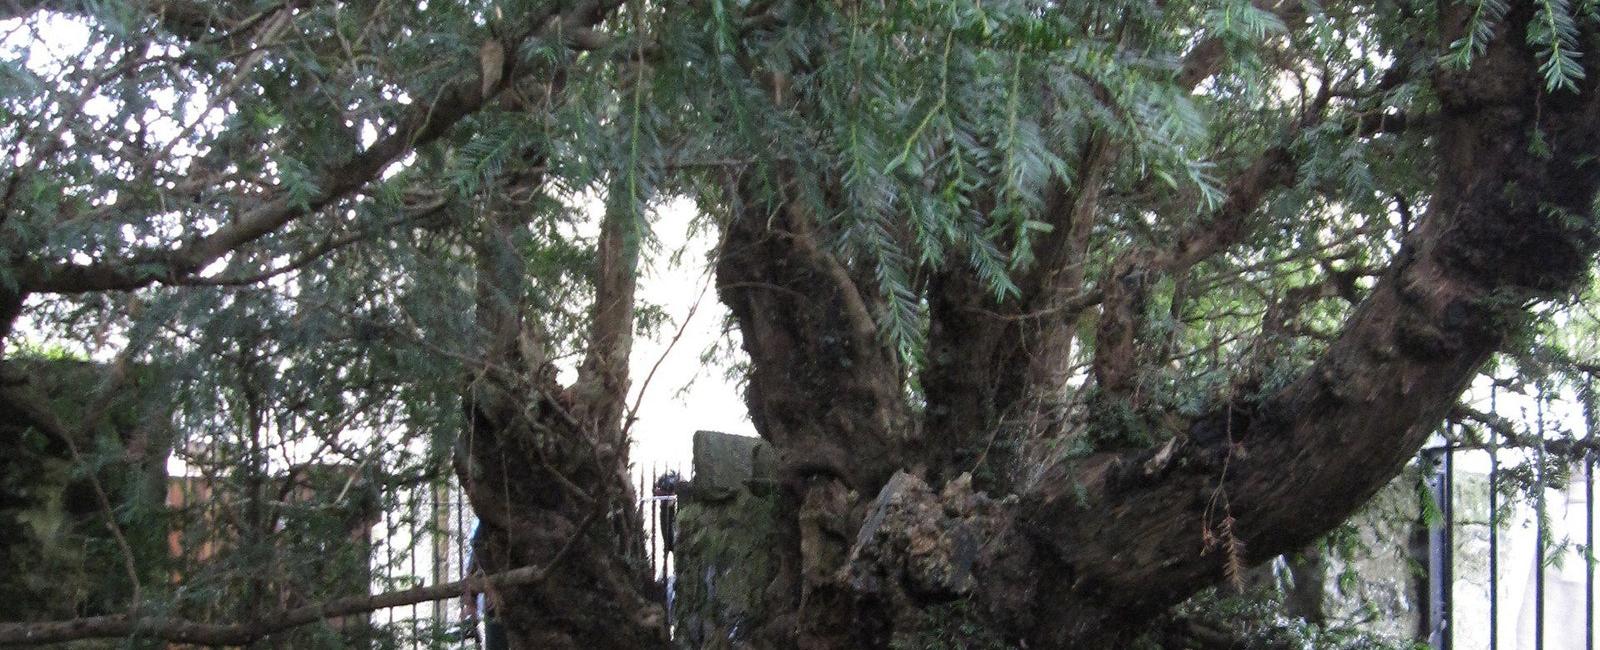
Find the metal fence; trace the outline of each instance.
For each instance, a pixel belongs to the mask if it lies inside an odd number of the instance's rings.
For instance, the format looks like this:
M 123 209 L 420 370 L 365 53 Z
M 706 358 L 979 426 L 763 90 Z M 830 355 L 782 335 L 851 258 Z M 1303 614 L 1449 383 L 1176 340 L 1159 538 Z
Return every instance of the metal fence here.
M 1476 648 L 1531 650 L 1594 650 L 1596 639 L 1594 625 L 1594 451 L 1591 443 L 1565 476 L 1553 477 L 1545 442 L 1553 435 L 1552 420 L 1545 411 L 1547 400 L 1539 399 L 1532 419 L 1535 444 L 1512 447 L 1491 429 L 1487 444 L 1466 444 L 1453 435 L 1422 451 L 1421 460 L 1428 469 L 1427 485 L 1436 513 L 1428 528 L 1428 555 L 1421 568 L 1425 573 L 1426 642 L 1435 649 Z M 394 499 L 402 508 L 386 508 L 372 530 L 374 591 L 449 583 L 464 577 L 470 553 L 470 538 L 477 521 L 459 488 L 451 484 Z M 373 623 L 387 627 L 404 648 L 479 648 L 482 638 L 463 628 L 460 603 L 449 599 L 374 612 Z M 674 579 L 668 538 L 675 514 L 676 495 L 656 493 L 658 483 L 672 468 L 657 465 L 634 471 L 637 507 L 645 532 L 644 548 L 664 606 L 670 607 Z M 1508 470 L 1534 487 L 1522 502 L 1509 503 L 1504 489 Z M 1575 570 L 1582 574 L 1576 602 L 1571 588 L 1552 589 L 1553 572 L 1569 579 Z M 1556 532 L 1550 497 L 1562 499 L 1563 519 L 1582 522 Z M 1508 547 L 1508 539 L 1530 538 L 1517 543 L 1532 547 L 1520 553 Z M 1593 431 L 1585 431 L 1581 439 L 1593 442 Z M 1531 584 L 1507 584 L 1527 576 Z M 1565 484 L 1566 491 L 1552 495 L 1558 484 Z
M 470 538 L 477 521 L 460 489 L 452 480 L 449 484 L 411 490 L 390 500 L 373 532 L 375 542 L 371 559 L 374 570 L 373 592 L 450 583 L 465 578 L 470 553 Z M 373 623 L 383 627 L 407 649 L 467 647 L 476 647 L 476 641 L 466 628 L 458 598 L 384 609 L 373 613 Z
M 471 536 L 478 522 L 460 488 L 452 481 L 447 485 L 433 487 L 424 493 L 398 495 L 391 501 L 400 508 L 386 508 L 373 530 L 374 593 L 386 590 L 451 583 L 465 577 L 471 554 Z M 481 648 L 482 630 L 473 630 L 463 616 L 458 598 L 393 608 L 373 613 L 373 623 L 385 627 L 408 650 L 430 648 Z M 645 530 L 644 550 L 659 588 L 656 593 L 668 607 L 673 575 L 668 552 L 668 532 L 675 513 L 676 495 L 654 493 L 656 484 L 672 469 L 658 465 L 634 471 L 638 498 L 636 508 Z
M 1535 396 L 1530 414 L 1526 405 L 1505 421 L 1525 424 L 1528 433 L 1510 441 L 1495 427 L 1488 427 L 1487 441 L 1466 442 L 1458 429 L 1446 431 L 1442 443 L 1424 450 L 1422 457 L 1435 513 L 1429 522 L 1426 570 L 1426 640 L 1433 649 L 1476 648 L 1530 650 L 1593 650 L 1595 644 L 1594 475 L 1595 462 L 1593 417 L 1574 400 L 1555 399 L 1541 391 Z M 1495 415 L 1505 408 L 1505 395 L 1491 388 L 1488 411 Z
M 1466 444 L 1451 436 L 1421 453 L 1436 514 L 1429 523 L 1423 601 L 1426 642 L 1432 647 L 1534 650 L 1594 650 L 1594 588 L 1593 447 L 1563 476 L 1568 490 L 1561 495 L 1569 520 L 1574 502 L 1581 512 L 1579 530 L 1554 531 L 1548 491 L 1554 489 L 1544 443 L 1513 449 L 1491 431 L 1487 444 Z M 476 519 L 459 488 L 452 484 L 397 501 L 412 504 L 408 509 L 386 510 L 374 529 L 374 591 L 447 583 L 464 578 Z M 644 547 L 663 605 L 670 609 L 674 579 L 669 539 L 675 516 L 676 495 L 656 493 L 659 480 L 678 469 L 656 465 L 634 471 L 638 515 L 644 525 Z M 481 648 L 481 638 L 464 629 L 459 603 L 451 599 L 375 612 L 373 623 L 388 626 L 406 648 Z M 1524 503 L 1509 503 L 1503 494 L 1508 470 L 1534 485 Z M 1581 596 L 1575 604 L 1571 590 L 1551 590 L 1551 572 L 1569 573 L 1581 570 Z M 1534 440 L 1545 441 L 1553 432 L 1542 399 L 1534 419 Z M 1508 549 L 1508 538 L 1527 538 L 1529 533 L 1521 554 Z M 1529 575 L 1532 582 L 1513 599 L 1507 596 L 1524 585 L 1507 585 Z M 1520 611 L 1508 610 L 1506 600 L 1513 600 Z

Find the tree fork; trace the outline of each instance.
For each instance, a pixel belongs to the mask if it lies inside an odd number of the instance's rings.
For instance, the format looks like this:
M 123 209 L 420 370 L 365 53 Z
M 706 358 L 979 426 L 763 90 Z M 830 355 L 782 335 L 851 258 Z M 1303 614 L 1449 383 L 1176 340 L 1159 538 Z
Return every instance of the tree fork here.
M 665 616 L 648 594 L 651 575 L 641 562 L 642 527 L 634 509 L 635 496 L 627 476 L 627 446 L 620 438 L 620 421 L 627 383 L 625 359 L 631 337 L 633 277 L 638 255 L 626 252 L 623 221 L 634 218 L 628 206 L 614 201 L 605 214 L 595 276 L 597 284 L 590 357 L 572 391 L 558 385 L 542 341 L 524 311 L 526 265 L 515 251 L 524 218 L 510 207 L 490 207 L 479 262 L 478 318 L 485 331 L 485 361 L 467 390 L 468 431 L 457 443 L 456 469 L 484 529 L 472 549 L 486 569 L 543 564 L 565 535 L 579 536 L 574 559 L 537 584 L 516 585 L 488 594 L 517 648 L 643 648 L 665 644 Z M 604 513 L 598 525 L 581 527 L 577 524 L 594 512 Z
M 1081 138 L 1077 152 L 1079 174 L 1072 184 L 1055 178 L 1045 190 L 1042 218 L 1054 227 L 1037 241 L 1037 262 L 1019 282 L 1020 297 L 1002 304 L 987 298 L 974 272 L 954 264 L 938 273 L 930 295 L 930 360 L 922 378 L 929 404 L 924 423 L 928 446 L 945 454 L 931 471 L 946 480 L 966 471 L 979 471 L 982 486 L 1006 490 L 1013 489 L 1013 466 L 999 449 L 1053 437 L 1061 432 L 1052 411 L 1066 380 L 1076 331 L 1084 311 L 1103 298 L 1124 302 L 1118 287 L 1104 283 L 1095 292 L 1086 287 L 1091 232 L 1102 217 L 1102 193 L 1122 153 L 1122 143 L 1094 130 Z M 1223 70 L 1228 52 L 1221 38 L 1208 35 L 1183 55 L 1174 82 L 1187 93 Z M 1257 0 L 1253 4 L 1293 28 L 1308 15 L 1305 4 L 1294 0 Z M 1282 148 L 1272 148 L 1251 170 L 1282 164 Z M 1247 211 L 1259 204 L 1260 194 L 1242 198 Z M 1095 101 L 1108 102 L 1106 89 L 1099 87 Z
M 1520 38 L 1532 9 L 1513 11 L 1484 55 L 1467 72 L 1442 72 L 1434 79 L 1445 107 L 1439 130 L 1439 174 L 1434 202 L 1372 292 L 1350 317 L 1341 337 L 1301 377 L 1240 418 L 1225 415 L 1226 435 L 1202 443 L 1194 428 L 1167 448 L 1064 465 L 1027 498 L 1020 516 L 1038 524 L 1038 543 L 1074 577 L 1058 598 L 1037 603 L 1042 624 L 1031 637 L 1062 648 L 1106 638 L 1099 630 L 1129 630 L 1147 617 L 1218 581 L 1230 562 L 1256 563 L 1306 545 L 1348 516 L 1400 470 L 1524 313 L 1525 300 L 1569 293 L 1583 279 L 1597 249 L 1591 210 L 1600 182 L 1600 169 L 1585 157 L 1600 141 L 1599 99 L 1593 66 L 1577 94 L 1547 94 L 1541 89 L 1535 56 Z M 1554 144 L 1546 156 L 1530 145 L 1536 128 Z M 1202 544 L 1205 535 L 1232 537 L 1240 546 Z M 1445 14 L 1447 41 L 1460 16 Z
M 782 453 L 786 477 L 795 483 L 812 475 L 833 475 L 855 490 L 871 490 L 882 484 L 902 460 L 913 436 L 903 400 L 901 370 L 894 351 L 879 338 L 869 301 L 877 300 L 874 290 L 860 288 L 843 263 L 822 247 L 816 218 L 792 203 L 772 204 L 757 187 L 755 179 L 742 179 L 735 210 L 725 227 L 723 250 L 717 262 L 718 291 L 737 322 L 752 364 L 746 398 L 755 427 Z

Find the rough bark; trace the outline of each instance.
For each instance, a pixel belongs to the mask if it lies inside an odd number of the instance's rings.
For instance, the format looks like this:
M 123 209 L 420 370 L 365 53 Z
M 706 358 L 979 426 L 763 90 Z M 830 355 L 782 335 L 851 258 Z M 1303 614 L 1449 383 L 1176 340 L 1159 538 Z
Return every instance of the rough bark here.
M 1466 72 L 1441 74 L 1434 80 L 1445 107 L 1438 134 L 1439 178 L 1431 207 L 1375 289 L 1351 316 L 1339 338 L 1299 380 L 1260 403 L 1228 405 L 1161 450 L 1066 465 L 1030 496 L 1018 515 L 1037 525 L 1037 538 L 1067 579 L 1051 584 L 1033 639 L 1067 647 L 1118 638 L 1147 616 L 1220 579 L 1229 564 L 1252 564 L 1305 545 L 1352 513 L 1411 457 L 1487 358 L 1522 317 L 1525 300 L 1570 292 L 1584 278 L 1596 246 L 1590 212 L 1600 173 L 1585 157 L 1600 136 L 1593 82 L 1572 95 L 1543 93 L 1534 57 L 1520 38 L 1532 9 L 1522 7 L 1510 16 L 1490 50 Z M 1554 145 L 1548 156 L 1531 147 L 1536 128 Z M 1460 16 L 1446 13 L 1446 35 L 1458 31 Z
M 553 566 L 543 580 L 527 584 L 502 585 L 486 594 L 504 623 L 515 648 L 643 648 L 665 644 L 664 614 L 649 596 L 650 570 L 642 560 L 640 526 L 627 470 L 627 447 L 619 423 L 627 384 L 626 355 L 631 341 L 634 255 L 625 236 L 632 212 L 614 208 L 606 212 L 595 273 L 596 299 L 589 357 L 572 391 L 559 386 L 536 326 L 525 308 L 526 270 L 516 241 L 523 233 L 524 216 L 509 206 L 489 210 L 479 253 L 478 319 L 483 333 L 483 361 L 467 388 L 468 431 L 457 443 L 456 469 L 483 527 L 473 546 L 478 565 L 491 572 L 527 566 Z M 566 547 L 571 539 L 571 557 L 557 565 L 555 555 Z
M 960 601 L 1006 641 L 1061 648 L 1121 647 L 1163 611 L 1202 589 L 1272 557 L 1304 547 L 1345 519 L 1401 470 L 1486 360 L 1517 326 L 1530 299 L 1560 296 L 1577 288 L 1593 260 L 1597 241 L 1590 212 L 1600 175 L 1586 154 L 1600 144 L 1600 96 L 1591 80 L 1573 94 L 1543 91 L 1535 55 L 1523 40 L 1531 8 L 1513 10 L 1492 46 L 1469 70 L 1440 72 L 1432 82 L 1443 103 L 1442 115 L 1417 126 L 1434 129 L 1439 173 L 1429 210 L 1405 238 L 1402 249 L 1318 360 L 1294 382 L 1265 397 L 1223 403 L 1159 448 L 1062 461 L 1012 500 L 983 497 L 962 478 L 972 454 L 919 455 L 886 481 L 881 459 L 894 445 L 893 396 L 868 378 L 893 376 L 852 358 L 848 296 L 806 246 L 812 221 L 787 206 L 731 223 L 719 275 L 752 357 L 750 404 L 758 428 L 781 452 L 850 449 L 862 469 L 821 470 L 790 486 L 798 548 L 782 550 L 803 577 L 793 583 L 793 613 L 773 626 L 796 632 L 767 638 L 778 647 L 881 647 L 905 637 L 932 613 Z M 1002 412 L 992 391 L 1019 368 L 992 366 L 1005 337 L 979 324 L 983 305 L 969 298 L 973 280 L 949 274 L 935 279 L 929 304 L 934 317 L 930 367 L 964 375 L 935 377 L 926 415 L 930 440 L 989 437 Z M 1235 179 L 1219 212 L 1164 250 L 1137 251 L 1115 267 L 1104 287 L 1105 308 L 1131 329 L 1144 283 L 1130 274 L 1179 272 L 1241 240 L 1269 193 L 1295 178 L 1288 148 L 1272 147 Z M 1096 374 L 1112 392 L 1127 392 L 1139 345 L 1102 331 Z M 1446 43 L 1460 30 L 1462 18 L 1454 8 L 1443 16 Z M 819 360 L 851 359 L 848 373 L 819 366 Z
M 852 613 L 850 594 L 835 582 L 860 516 L 860 493 L 878 488 L 903 461 L 914 440 L 896 354 L 880 340 L 869 304 L 876 293 L 861 288 L 844 263 L 820 246 L 816 217 L 791 204 L 773 205 L 761 198 L 754 181 L 747 179 L 734 190 L 737 207 L 725 228 L 722 252 L 717 265 L 718 291 L 739 325 L 751 366 L 745 397 L 757 429 L 778 449 L 783 502 L 794 517 L 785 521 L 787 546 L 771 549 L 779 569 L 768 610 L 783 613 L 765 625 L 765 637 L 775 644 L 805 647 L 851 647 L 860 643 L 858 624 L 867 620 Z
M 930 456 L 930 470 L 941 477 L 945 471 L 972 471 L 986 479 L 995 478 L 996 473 L 979 469 L 988 463 L 993 444 L 1007 445 L 1008 440 L 998 438 L 998 412 L 1007 401 L 997 395 L 1004 372 L 995 359 L 1013 347 L 1005 336 L 1012 328 L 976 275 L 962 268 L 949 268 L 935 274 L 930 281 L 928 307 L 930 315 L 925 368 L 920 376 L 928 404 L 924 414 L 926 446 Z
M 817 218 L 794 204 L 772 205 L 746 186 L 741 205 L 727 225 L 717 271 L 718 290 L 740 327 L 744 348 L 752 360 L 746 398 L 757 429 L 781 451 L 786 478 L 799 479 L 819 475 L 839 478 L 852 489 L 874 489 L 898 467 L 913 436 L 904 400 L 902 372 L 893 350 L 880 339 L 870 303 L 876 299 L 876 289 L 861 287 L 843 262 L 823 247 Z

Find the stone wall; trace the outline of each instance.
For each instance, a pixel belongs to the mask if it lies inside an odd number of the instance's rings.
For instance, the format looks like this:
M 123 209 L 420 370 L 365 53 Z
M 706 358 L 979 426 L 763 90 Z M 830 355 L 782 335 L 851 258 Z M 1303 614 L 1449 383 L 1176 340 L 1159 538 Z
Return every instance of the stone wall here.
M 107 525 L 108 516 L 97 493 L 102 489 L 135 560 L 141 583 L 157 584 L 167 576 L 165 537 L 167 529 L 162 504 L 166 480 L 166 459 L 171 446 L 170 428 L 150 417 L 144 407 L 139 368 L 131 370 L 125 387 L 106 403 L 91 403 L 108 370 L 102 364 L 60 359 L 9 359 L 0 370 L 0 480 L 0 565 L 11 570 L 0 571 L 0 621 L 31 621 L 123 612 L 133 593 L 123 551 Z M 79 418 L 91 407 L 104 414 L 101 427 L 80 431 Z M 140 643 L 78 642 L 66 647 L 143 647 Z M 65 429 L 72 443 L 51 431 Z

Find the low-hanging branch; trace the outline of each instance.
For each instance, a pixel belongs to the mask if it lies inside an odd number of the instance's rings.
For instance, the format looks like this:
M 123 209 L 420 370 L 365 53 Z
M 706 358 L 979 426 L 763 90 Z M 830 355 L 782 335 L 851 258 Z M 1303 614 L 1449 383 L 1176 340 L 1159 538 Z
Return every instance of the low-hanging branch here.
M 171 642 L 216 646 L 242 646 L 291 629 L 333 618 L 371 612 L 377 610 L 445 599 L 491 589 L 540 583 L 566 557 L 595 517 L 592 511 L 577 527 L 573 534 L 544 566 L 528 566 L 488 575 L 481 574 L 453 582 L 369 595 L 357 595 L 286 610 L 264 616 L 254 621 L 237 623 L 208 623 L 158 616 L 143 617 L 126 614 L 78 618 L 69 620 L 25 623 L 0 623 L 0 647 L 39 645 L 87 639 L 137 637 Z

